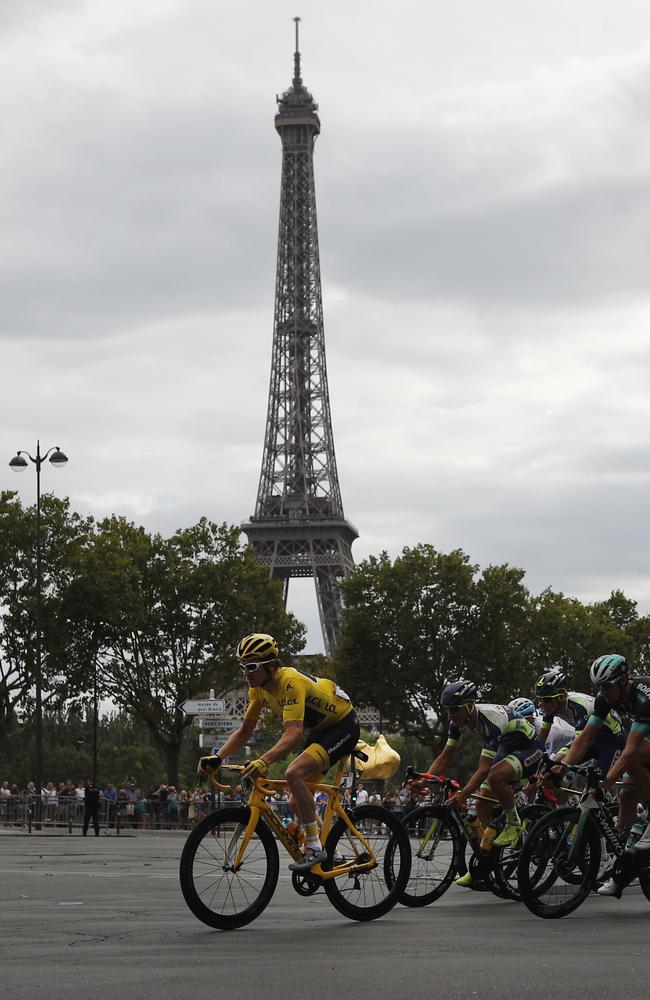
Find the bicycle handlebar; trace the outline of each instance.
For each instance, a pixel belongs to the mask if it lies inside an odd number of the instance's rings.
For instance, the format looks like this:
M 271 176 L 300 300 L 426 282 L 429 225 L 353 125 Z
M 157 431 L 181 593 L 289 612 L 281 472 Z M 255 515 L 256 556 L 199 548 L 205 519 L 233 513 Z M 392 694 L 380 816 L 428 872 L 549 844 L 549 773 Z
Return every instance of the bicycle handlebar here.
M 460 790 L 461 784 L 457 780 L 426 772 L 417 772 L 412 765 L 409 765 L 405 772 L 406 781 L 423 781 L 443 785 L 448 789 Z

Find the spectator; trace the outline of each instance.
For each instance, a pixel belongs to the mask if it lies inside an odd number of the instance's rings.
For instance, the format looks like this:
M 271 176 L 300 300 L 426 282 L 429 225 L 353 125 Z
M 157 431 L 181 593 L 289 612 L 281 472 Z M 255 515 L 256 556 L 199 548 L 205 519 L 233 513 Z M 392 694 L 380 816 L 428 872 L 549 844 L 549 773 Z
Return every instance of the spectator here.
M 126 802 L 125 810 L 128 823 L 135 829 L 137 822 L 136 812 L 137 792 L 135 782 L 131 779 L 124 787 Z
M 107 817 L 109 829 L 114 827 L 116 812 L 117 794 L 117 790 L 114 784 L 108 783 L 103 792 L 103 797 L 107 802 Z
M 182 790 L 179 797 L 179 808 L 181 827 L 186 828 L 188 821 L 188 816 L 190 801 L 189 791 L 185 790 Z
M 157 794 L 159 806 L 159 817 L 160 829 L 166 829 L 168 821 L 168 801 L 169 793 L 168 786 L 164 783 L 161 782 Z
M 365 787 L 361 782 L 357 787 L 356 800 L 356 806 L 362 806 L 368 804 L 369 795 Z
M 90 779 L 86 779 L 84 791 L 84 806 L 82 835 L 86 837 L 91 819 L 92 820 L 95 836 L 99 836 L 99 809 L 101 793 L 99 788 L 94 781 Z
M 8 781 L 3 781 L 0 786 L 0 819 L 6 819 L 8 815 L 8 801 L 11 796 L 11 794 Z
M 171 786 L 168 788 L 167 811 L 168 818 L 171 829 L 178 829 L 179 811 L 179 798 L 175 786 Z
M 75 805 L 75 815 L 77 819 L 82 815 L 84 806 L 85 790 L 84 783 L 83 781 L 79 781 L 74 791 Z
M 57 791 L 54 786 L 53 782 L 48 782 L 41 795 L 42 801 L 45 808 L 45 822 L 52 822 L 56 821 L 59 802 L 59 797 Z
M 323 820 L 328 801 L 328 797 L 327 793 L 323 791 L 315 792 L 314 798 L 317 814 L 321 820 Z

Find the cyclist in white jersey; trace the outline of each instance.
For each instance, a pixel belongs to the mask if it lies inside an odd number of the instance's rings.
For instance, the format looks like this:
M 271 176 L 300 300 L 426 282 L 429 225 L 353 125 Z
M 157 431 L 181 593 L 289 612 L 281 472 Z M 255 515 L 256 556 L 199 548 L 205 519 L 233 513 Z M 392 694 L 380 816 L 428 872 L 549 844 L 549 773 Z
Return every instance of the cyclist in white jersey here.
M 545 741 L 545 749 L 550 756 L 554 756 L 559 750 L 571 744 L 576 734 L 575 728 L 563 718 L 556 716 L 554 719 Z M 543 718 L 530 698 L 519 697 L 510 701 L 507 707 L 517 718 L 525 718 L 532 723 L 539 737 L 543 722 Z

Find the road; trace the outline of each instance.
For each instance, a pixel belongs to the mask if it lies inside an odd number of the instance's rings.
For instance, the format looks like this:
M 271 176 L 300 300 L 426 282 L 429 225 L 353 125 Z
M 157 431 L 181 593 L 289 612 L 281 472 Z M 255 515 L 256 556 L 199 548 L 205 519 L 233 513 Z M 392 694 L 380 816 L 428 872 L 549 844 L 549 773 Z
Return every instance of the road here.
M 648 955 L 650 906 L 636 886 L 628 890 L 621 901 L 591 897 L 575 914 L 560 921 L 542 921 L 522 906 L 454 887 L 436 904 L 416 911 L 400 907 L 373 923 L 353 923 L 335 912 L 322 892 L 306 899 L 293 892 L 284 864 L 275 897 L 263 915 L 248 927 L 229 933 L 210 930 L 195 919 L 184 904 L 176 873 L 184 835 L 171 833 L 81 838 L 76 835 L 0 835 L 0 995 L 2 999 L 65 1000 L 71 999 L 180 1000 L 187 998 L 345 1000 L 349 997 L 397 1000 L 524 998 L 627 1000 L 645 994 L 650 966 Z

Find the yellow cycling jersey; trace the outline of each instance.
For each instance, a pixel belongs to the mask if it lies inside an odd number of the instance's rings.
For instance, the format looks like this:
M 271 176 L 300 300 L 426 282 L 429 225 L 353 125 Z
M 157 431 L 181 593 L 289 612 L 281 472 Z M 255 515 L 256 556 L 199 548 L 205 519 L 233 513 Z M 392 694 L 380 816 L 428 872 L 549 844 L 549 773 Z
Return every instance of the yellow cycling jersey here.
M 353 709 L 348 695 L 332 679 L 320 678 L 291 667 L 281 667 L 276 670 L 272 684 L 264 688 L 250 688 L 249 701 L 245 715 L 245 719 L 253 718 L 257 720 L 263 708 L 267 707 L 277 715 L 282 717 L 283 721 L 303 721 L 305 728 L 312 730 L 328 730 L 348 715 Z

